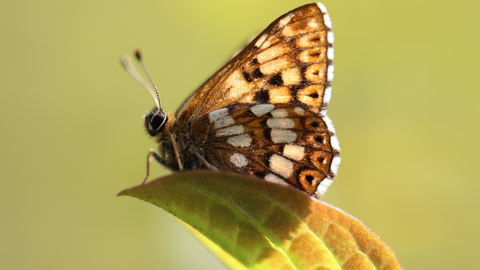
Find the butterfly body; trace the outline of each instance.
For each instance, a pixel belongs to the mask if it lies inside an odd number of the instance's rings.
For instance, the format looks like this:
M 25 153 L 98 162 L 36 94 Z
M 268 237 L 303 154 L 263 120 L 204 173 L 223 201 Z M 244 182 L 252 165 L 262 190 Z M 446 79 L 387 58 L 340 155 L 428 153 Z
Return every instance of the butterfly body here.
M 333 36 L 329 17 L 324 6 L 316 2 L 290 11 L 273 22 L 245 48 L 194 92 L 176 112 L 168 116 L 158 107 L 145 115 L 145 125 L 149 134 L 154 137 L 159 145 L 158 154 L 154 154 L 155 158 L 171 170 L 210 169 L 240 173 L 300 189 L 311 195 L 321 196 L 333 179 L 340 160 L 338 143 L 331 121 L 326 115 L 326 108 L 329 102 L 333 75 Z

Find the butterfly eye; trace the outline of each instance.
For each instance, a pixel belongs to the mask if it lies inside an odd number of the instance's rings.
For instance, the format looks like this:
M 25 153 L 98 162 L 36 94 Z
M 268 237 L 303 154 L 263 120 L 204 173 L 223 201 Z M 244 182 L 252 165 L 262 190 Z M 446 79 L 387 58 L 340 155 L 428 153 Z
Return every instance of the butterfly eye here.
M 167 117 L 165 114 L 162 113 L 158 113 L 154 115 L 153 116 L 150 120 L 150 127 L 153 129 L 151 130 L 160 131 L 164 126 L 165 121 L 166 123 Z

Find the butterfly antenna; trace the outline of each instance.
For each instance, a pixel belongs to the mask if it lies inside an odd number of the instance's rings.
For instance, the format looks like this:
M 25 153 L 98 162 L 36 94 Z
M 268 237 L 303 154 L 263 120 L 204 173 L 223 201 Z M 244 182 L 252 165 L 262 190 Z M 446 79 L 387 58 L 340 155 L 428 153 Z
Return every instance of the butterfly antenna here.
M 155 90 L 156 95 L 158 102 L 158 104 L 157 104 L 160 110 L 162 109 L 160 97 L 158 90 L 146 67 L 144 63 L 139 50 L 135 50 L 135 55 L 141 66 L 143 70 L 147 76 L 153 86 Z
M 161 109 L 161 104 L 159 95 L 158 91 L 156 87 L 145 68 L 144 64 L 141 60 L 139 52 L 137 50 L 136 55 L 136 56 L 140 63 L 141 63 L 142 67 L 150 80 L 155 89 L 155 91 L 150 87 L 143 77 L 142 77 L 133 64 L 131 58 L 127 55 L 122 56 L 121 61 L 127 72 L 139 83 L 144 87 L 154 100 L 156 104 L 160 111 Z M 137 55 L 138 52 L 138 57 Z

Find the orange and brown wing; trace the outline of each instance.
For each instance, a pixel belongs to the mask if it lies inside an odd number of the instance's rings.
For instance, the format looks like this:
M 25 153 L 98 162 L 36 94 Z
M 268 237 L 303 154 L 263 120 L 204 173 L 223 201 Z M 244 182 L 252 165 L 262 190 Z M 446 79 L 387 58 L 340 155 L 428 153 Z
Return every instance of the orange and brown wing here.
M 303 6 L 287 13 L 276 20 L 271 24 L 236 56 L 209 79 L 188 99 L 176 113 L 176 120 L 179 127 L 185 127 L 200 153 L 209 163 L 224 171 L 230 171 L 260 177 L 266 180 L 296 187 L 310 194 L 321 196 L 332 181 L 340 161 L 338 141 L 335 136 L 334 128 L 326 114 L 326 110 L 331 94 L 331 82 L 333 78 L 333 36 L 329 17 L 323 5 L 316 3 Z
M 192 123 L 198 118 L 223 107 L 237 103 L 255 104 L 276 103 L 306 105 L 313 113 L 318 113 L 328 105 L 330 94 L 330 86 L 333 75 L 333 36 L 329 17 L 324 6 L 318 3 L 303 6 L 289 12 L 277 19 L 240 52 L 193 93 L 175 114 L 179 125 L 187 125 Z
M 245 104 L 237 104 L 212 112 L 208 116 L 200 118 L 194 125 L 194 130 L 203 130 L 202 134 L 198 133 L 194 141 L 204 141 L 199 147 L 203 152 L 202 154 L 208 162 L 223 171 L 229 171 L 258 177 L 269 181 L 296 187 L 310 194 L 322 195 L 333 179 L 339 161 L 338 142 L 335 136 L 321 116 L 313 113 L 304 106 L 298 106 L 286 104 L 261 104 L 257 105 Z

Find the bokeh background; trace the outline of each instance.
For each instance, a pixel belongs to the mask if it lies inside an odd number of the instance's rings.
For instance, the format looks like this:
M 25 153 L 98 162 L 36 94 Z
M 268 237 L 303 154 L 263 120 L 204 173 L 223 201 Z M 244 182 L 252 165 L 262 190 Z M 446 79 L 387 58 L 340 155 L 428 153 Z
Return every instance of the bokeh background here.
M 154 105 L 148 94 L 120 67 L 120 56 L 141 47 L 149 70 L 160 89 L 164 105 L 168 111 L 174 111 L 191 92 L 228 60 L 233 53 L 280 15 L 307 2 L 246 0 L 240 1 L 80 1 L 1 1 L 0 6 L 0 124 L 0 269 L 226 269 L 172 217 L 161 209 L 130 197 L 115 197 L 118 191 L 140 183 L 145 173 L 145 160 L 148 149 L 155 146 L 143 130 L 141 116 Z M 478 254 L 480 219 L 479 194 L 480 112 L 479 69 L 480 0 L 443 1 L 424 0 L 388 1 L 381 0 L 349 1 L 324 0 L 332 19 L 335 37 L 335 75 L 332 100 L 329 112 L 337 130 L 343 158 L 338 177 L 324 199 L 361 220 L 392 248 L 405 269 L 480 269 Z M 166 175 L 167 171 L 154 165 L 152 176 Z

